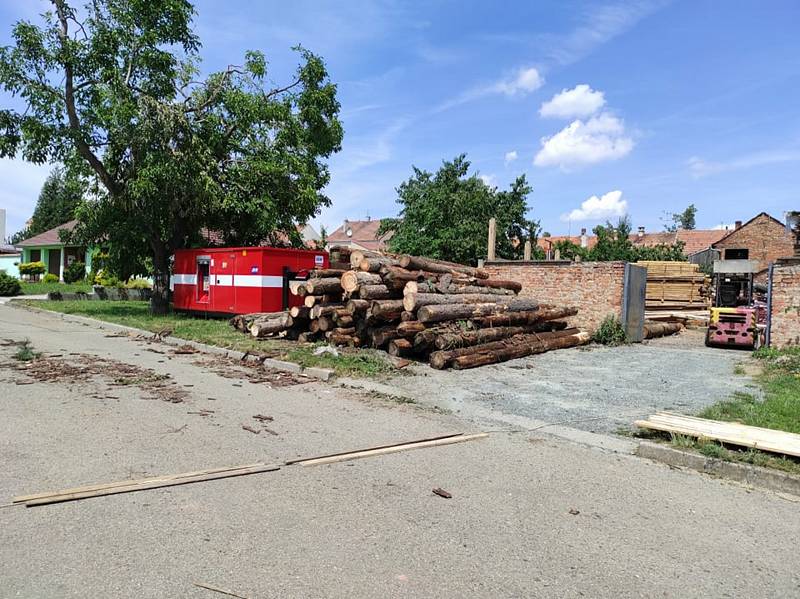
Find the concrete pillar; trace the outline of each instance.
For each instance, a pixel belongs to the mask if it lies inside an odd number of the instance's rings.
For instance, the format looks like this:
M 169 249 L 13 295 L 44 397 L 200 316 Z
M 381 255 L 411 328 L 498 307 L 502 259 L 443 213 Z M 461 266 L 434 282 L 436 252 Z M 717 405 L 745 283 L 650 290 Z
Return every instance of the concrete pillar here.
M 488 261 L 495 261 L 496 243 L 496 220 L 493 216 L 489 221 L 488 239 L 487 258 Z
M 528 261 L 532 260 L 531 259 L 531 251 L 532 249 L 530 240 L 526 240 L 524 247 L 524 253 L 523 260 Z

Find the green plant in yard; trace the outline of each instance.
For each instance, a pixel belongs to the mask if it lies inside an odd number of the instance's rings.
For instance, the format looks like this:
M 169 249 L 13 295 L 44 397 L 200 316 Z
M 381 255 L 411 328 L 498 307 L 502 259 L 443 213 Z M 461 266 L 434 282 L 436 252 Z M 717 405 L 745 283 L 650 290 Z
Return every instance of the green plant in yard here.
M 90 293 L 92 290 L 90 285 L 85 282 L 74 283 L 70 284 L 58 282 L 53 283 L 21 281 L 21 293 L 25 295 L 45 295 L 50 292 L 73 293 L 77 292 Z
M 28 275 L 35 276 L 43 274 L 46 270 L 44 262 L 40 261 L 33 261 L 35 262 L 21 263 L 18 265 L 18 269 L 21 275 Z
M 35 359 L 39 357 L 39 353 L 34 351 L 29 340 L 27 339 L 20 343 L 17 351 L 13 356 L 15 360 L 22 361 L 30 361 Z
M 124 287 L 130 289 L 152 289 L 152 284 L 147 279 L 141 278 L 132 278 L 125 283 Z
M 616 316 L 608 315 L 601 323 L 592 338 L 593 341 L 604 345 L 619 345 L 627 342 L 627 336 L 624 327 Z
M 65 283 L 75 283 L 84 280 L 86 276 L 86 266 L 84 262 L 80 261 L 74 261 L 65 268 L 63 277 Z
M 19 280 L 9 275 L 4 271 L 0 271 L 0 296 L 15 296 L 21 294 L 21 285 Z
M 58 276 L 52 273 L 48 273 L 42 278 L 42 282 L 47 284 L 54 283 L 58 283 L 60 280 Z

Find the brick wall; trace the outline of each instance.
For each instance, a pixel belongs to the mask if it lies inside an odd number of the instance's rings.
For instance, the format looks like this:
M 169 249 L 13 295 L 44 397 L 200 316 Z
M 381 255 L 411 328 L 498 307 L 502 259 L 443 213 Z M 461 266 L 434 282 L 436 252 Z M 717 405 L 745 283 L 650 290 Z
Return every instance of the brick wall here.
M 776 266 L 773 271 L 772 294 L 771 334 L 771 345 L 778 348 L 800 345 L 800 266 Z
M 579 311 L 577 316 L 570 319 L 570 325 L 584 328 L 592 334 L 607 315 L 621 316 L 625 262 L 585 262 L 581 263 L 561 262 L 516 261 L 514 262 L 491 262 L 483 265 L 493 278 L 517 281 L 524 286 L 519 296 L 536 299 L 543 303 L 577 307 Z
M 767 214 L 762 213 L 715 244 L 714 248 L 721 250 L 722 256 L 725 260 L 725 249 L 740 249 L 747 248 L 749 252 L 748 259 L 758 261 L 758 271 L 768 268 L 769 264 L 775 262 L 780 258 L 785 258 L 793 256 L 793 238 L 786 230 L 784 225 L 776 221 Z

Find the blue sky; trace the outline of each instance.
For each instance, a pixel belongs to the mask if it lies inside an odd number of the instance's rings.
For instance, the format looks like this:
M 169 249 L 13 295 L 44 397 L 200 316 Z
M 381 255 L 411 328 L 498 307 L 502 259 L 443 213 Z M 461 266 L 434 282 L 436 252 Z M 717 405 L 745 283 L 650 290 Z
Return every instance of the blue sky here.
M 434 171 L 442 161 L 466 152 L 475 171 L 502 189 L 523 172 L 535 190 L 529 198 L 530 214 L 551 234 L 574 232 L 625 212 L 649 230 L 663 229 L 663 212 L 680 211 L 692 202 L 698 207 L 698 226 L 706 228 L 748 218 L 764 209 L 780 219 L 784 210 L 800 208 L 800 35 L 800 3 L 793 1 L 650 1 L 611 3 L 569 1 L 547 2 L 251 2 L 199 0 L 196 27 L 203 43 L 204 70 L 215 70 L 240 61 L 247 48 L 265 51 L 276 83 L 286 82 L 297 62 L 289 47 L 299 43 L 322 55 L 339 90 L 345 134 L 342 151 L 331 160 L 332 180 L 327 191 L 335 203 L 314 222 L 334 229 L 345 218 L 383 217 L 397 213 L 395 187 L 411 175 L 411 165 Z M 29 216 L 49 167 L 0 160 L 0 207 L 8 208 L 8 232 L 18 229 Z M 7 43 L 10 26 L 17 18 L 34 16 L 42 2 L 0 2 L 0 43 Z

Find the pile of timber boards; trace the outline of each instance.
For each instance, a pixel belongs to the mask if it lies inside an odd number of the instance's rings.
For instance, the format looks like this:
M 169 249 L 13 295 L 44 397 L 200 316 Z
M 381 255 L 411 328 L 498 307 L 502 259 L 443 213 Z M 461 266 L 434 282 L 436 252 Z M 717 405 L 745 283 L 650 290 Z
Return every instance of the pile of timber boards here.
M 636 263 L 647 268 L 646 300 L 646 310 L 698 310 L 709 307 L 710 289 L 710 282 L 706 276 L 699 271 L 699 265 L 686 262 L 656 261 L 641 261 Z
M 491 279 L 485 270 L 459 264 L 406 255 L 391 255 L 333 247 L 331 253 L 341 265 L 346 257 L 351 268 L 315 270 L 306 282 L 292 287 L 292 293 L 303 298 L 303 306 L 296 306 L 285 312 L 236 316 L 231 321 L 233 326 L 256 337 L 264 337 L 280 333 L 289 338 L 304 341 L 327 340 L 330 344 L 385 349 L 392 355 L 428 360 L 434 368 L 470 368 L 587 343 L 590 335 L 575 328 L 568 328 L 565 319 L 576 314 L 578 309 L 565 306 L 541 305 L 535 300 L 516 297 L 523 287 L 518 282 Z

